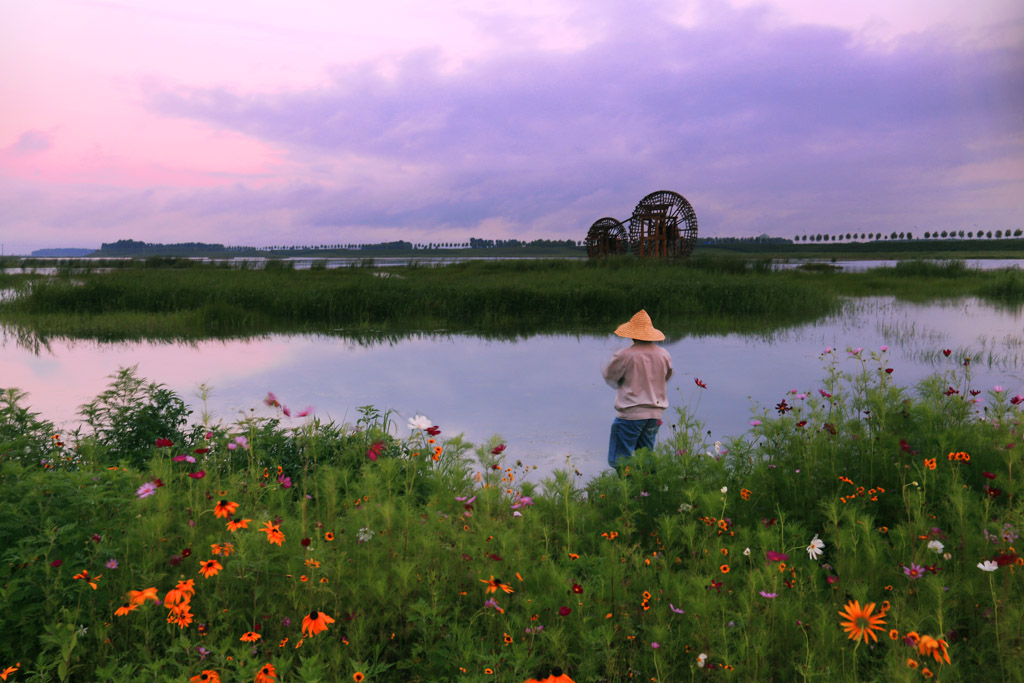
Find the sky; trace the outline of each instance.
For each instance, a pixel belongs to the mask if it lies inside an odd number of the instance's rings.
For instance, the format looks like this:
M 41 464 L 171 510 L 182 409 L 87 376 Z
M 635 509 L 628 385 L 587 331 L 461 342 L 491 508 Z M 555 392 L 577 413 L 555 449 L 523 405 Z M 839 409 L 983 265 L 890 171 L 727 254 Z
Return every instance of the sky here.
M 0 0 L 0 241 L 7 254 L 51 247 L 94 247 L 121 239 L 265 246 L 391 241 L 464 242 L 470 238 L 581 239 L 599 217 L 628 218 L 646 193 L 675 190 L 694 206 L 701 236 L 733 236 L 1024 228 L 1024 4 L 1016 0 L 767 0 L 378 0 L 366 4 L 345 0 L 31 0 Z

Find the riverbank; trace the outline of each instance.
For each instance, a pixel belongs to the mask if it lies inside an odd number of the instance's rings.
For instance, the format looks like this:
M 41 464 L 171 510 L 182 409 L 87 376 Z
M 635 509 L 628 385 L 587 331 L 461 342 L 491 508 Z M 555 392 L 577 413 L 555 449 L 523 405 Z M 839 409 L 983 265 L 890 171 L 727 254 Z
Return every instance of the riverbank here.
M 1015 680 L 1020 670 L 1024 599 L 1019 470 L 1024 447 L 1015 435 L 1024 399 L 997 387 L 981 391 L 987 410 L 976 402 L 968 366 L 953 362 L 913 392 L 894 383 L 880 355 L 857 350 L 863 362 L 852 372 L 839 371 L 837 354 L 814 395 L 788 397 L 738 438 L 708 444 L 698 419 L 684 411 L 667 425 L 657 453 L 637 456 L 622 477 L 610 472 L 583 485 L 571 470 L 556 472 L 538 485 L 522 480 L 531 454 L 509 451 L 498 438 L 471 447 L 426 418 L 399 423 L 368 406 L 352 424 L 323 423 L 267 395 L 278 415 L 225 424 L 188 419 L 173 396 L 126 373 L 92 402 L 89 435 L 60 435 L 8 393 L 0 403 L 0 547 L 6 548 L 0 579 L 7 600 L 0 616 L 0 663 L 15 680 L 69 679 L 127 681 L 144 676 L 183 680 L 212 671 L 228 680 L 244 680 L 270 665 L 280 678 L 385 681 L 491 680 L 517 683 L 557 666 L 577 681 L 737 676 L 744 679 L 939 680 Z
M 115 340 L 150 338 L 180 339 L 299 332 L 351 335 L 391 335 L 440 330 L 499 336 L 530 335 L 541 331 L 580 333 L 602 331 L 644 307 L 670 337 L 725 331 L 762 331 L 803 323 L 835 311 L 843 297 L 886 294 L 920 300 L 971 295 L 1013 306 L 1024 302 L 1024 275 L 1018 270 L 981 271 L 965 267 L 962 262 L 934 263 L 917 261 L 856 273 L 803 270 L 776 271 L 769 260 L 711 257 L 694 258 L 680 263 L 651 263 L 628 257 L 603 261 L 549 260 L 466 262 L 437 267 L 313 269 L 298 272 L 275 261 L 260 269 L 239 269 L 189 262 L 99 272 L 66 268 L 51 276 L 0 274 L 0 285 L 15 292 L 0 303 L 0 321 L 36 338 L 64 337 Z

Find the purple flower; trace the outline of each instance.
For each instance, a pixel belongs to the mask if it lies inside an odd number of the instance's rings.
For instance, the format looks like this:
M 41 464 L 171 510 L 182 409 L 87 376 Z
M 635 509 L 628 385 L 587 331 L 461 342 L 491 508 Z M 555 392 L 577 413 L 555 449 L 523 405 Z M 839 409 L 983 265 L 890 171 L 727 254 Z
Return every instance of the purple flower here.
M 755 427 L 760 425 L 762 424 L 761 420 L 755 419 L 749 422 L 750 425 Z
M 768 599 L 773 599 L 777 597 L 777 594 L 772 592 L 772 593 L 768 592 L 761 590 L 763 591 L 759 591 L 760 595 L 765 598 Z
M 912 562 L 909 566 L 903 566 L 903 571 L 906 576 L 911 579 L 918 579 L 922 577 L 925 571 L 923 567 Z
M 652 641 L 651 644 L 652 649 L 658 649 L 660 646 L 661 645 L 657 642 Z
M 111 557 L 105 564 L 106 568 L 111 569 L 116 569 L 120 566 L 117 560 Z
M 685 610 L 678 608 L 677 608 L 671 603 L 670 602 L 669 606 L 672 612 L 676 613 L 677 614 L 684 614 Z
M 291 488 L 292 484 L 292 480 L 287 476 L 283 475 L 279 475 L 278 480 L 282 487 L 282 488 L 287 489 Z
M 497 604 L 495 599 L 491 598 L 484 603 L 484 608 L 491 608 L 498 612 L 503 614 L 504 610 Z
M 157 485 L 153 482 L 146 482 L 138 488 L 136 492 L 136 496 L 141 499 L 153 495 L 157 489 Z

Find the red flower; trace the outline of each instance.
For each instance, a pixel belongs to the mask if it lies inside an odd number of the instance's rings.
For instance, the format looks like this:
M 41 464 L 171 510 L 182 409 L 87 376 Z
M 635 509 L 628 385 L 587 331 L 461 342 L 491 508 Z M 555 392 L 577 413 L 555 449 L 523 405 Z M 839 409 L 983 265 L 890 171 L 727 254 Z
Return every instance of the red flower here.
M 501 454 L 505 449 L 506 448 L 505 444 L 500 444 L 492 450 L 492 454 L 497 455 Z
M 577 594 L 582 594 L 583 592 L 583 587 L 577 583 L 573 583 L 572 587 L 572 591 Z
M 892 374 L 894 370 L 893 368 L 886 368 L 885 371 L 886 374 Z
M 429 427 L 425 430 L 430 436 L 438 436 L 441 432 L 439 426 L 435 426 Z
M 559 608 L 559 612 L 560 616 L 567 616 L 571 613 L 572 609 L 566 606 L 563 606 Z
M 384 448 L 385 444 L 381 441 L 377 441 L 368 449 L 367 454 L 367 458 L 374 462 L 380 456 Z
M 982 476 L 986 478 L 991 480 L 997 478 L 995 477 L 998 476 L 993 473 L 985 471 L 982 471 Z
M 774 407 L 780 415 L 784 415 L 787 411 L 792 410 L 792 407 L 787 404 L 785 399 L 784 399 Z
M 701 379 L 695 377 L 694 380 L 696 385 L 701 388 L 707 388 L 706 384 L 700 380 Z
M 205 478 L 206 474 L 204 470 L 200 470 L 196 472 L 190 472 L 188 476 L 194 479 L 200 479 Z
M 193 451 L 194 454 L 205 454 L 209 452 L 211 450 L 208 448 L 198 448 Z
M 706 590 L 713 588 L 720 594 L 720 589 L 723 584 L 722 582 L 712 579 L 710 585 L 706 587 Z
M 942 352 L 944 356 L 949 357 L 951 354 L 951 349 L 944 349 Z
M 173 442 L 169 439 L 163 438 L 156 438 L 156 447 L 158 448 L 169 447 L 173 446 Z

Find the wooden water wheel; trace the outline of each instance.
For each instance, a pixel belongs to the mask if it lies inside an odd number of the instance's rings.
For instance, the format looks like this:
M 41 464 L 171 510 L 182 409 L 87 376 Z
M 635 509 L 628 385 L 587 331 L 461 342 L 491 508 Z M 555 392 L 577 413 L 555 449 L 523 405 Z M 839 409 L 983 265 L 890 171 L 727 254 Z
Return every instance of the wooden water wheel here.
M 623 223 L 613 218 L 607 217 L 600 219 L 593 224 L 588 232 L 585 242 L 588 258 L 601 258 L 613 255 L 626 254 L 630 246 L 628 234 Z
M 629 240 L 634 253 L 641 257 L 660 258 L 680 258 L 688 256 L 693 252 L 696 243 L 698 227 L 696 215 L 691 205 L 684 197 L 673 191 L 656 191 L 644 197 L 636 207 L 630 220 Z

